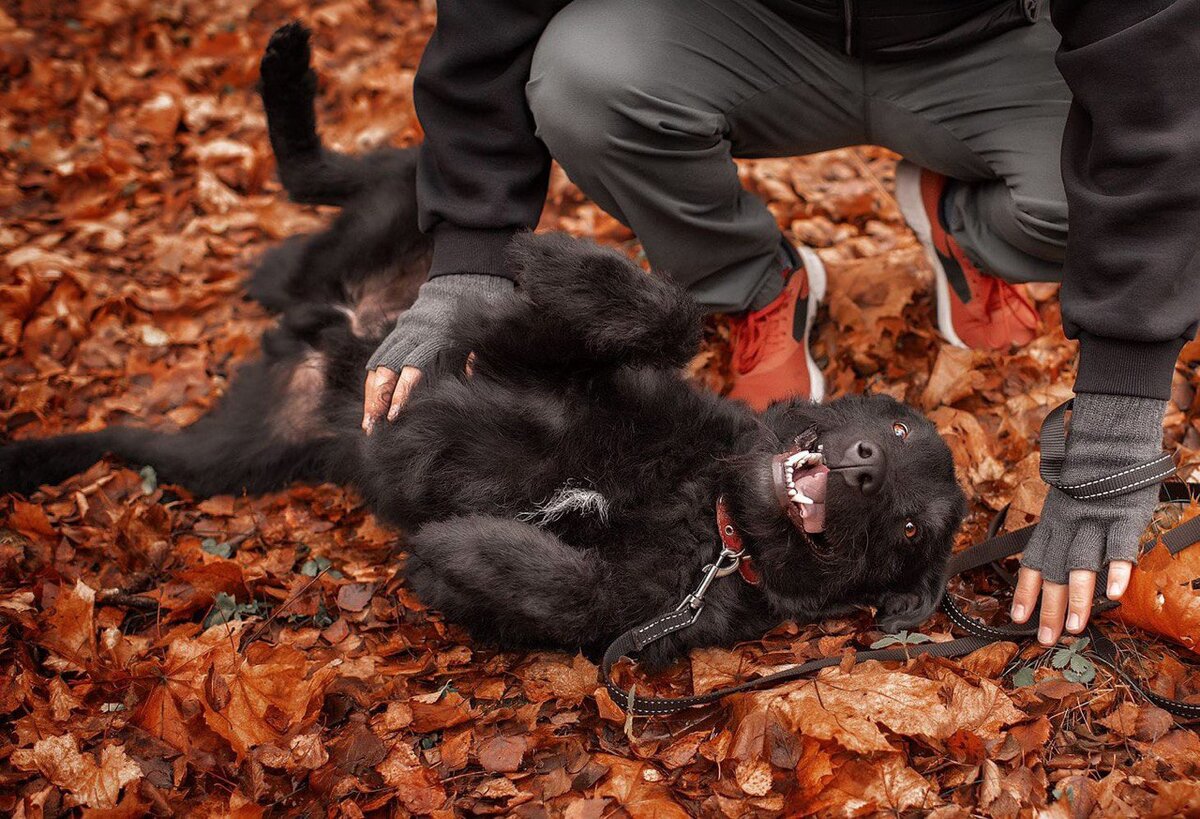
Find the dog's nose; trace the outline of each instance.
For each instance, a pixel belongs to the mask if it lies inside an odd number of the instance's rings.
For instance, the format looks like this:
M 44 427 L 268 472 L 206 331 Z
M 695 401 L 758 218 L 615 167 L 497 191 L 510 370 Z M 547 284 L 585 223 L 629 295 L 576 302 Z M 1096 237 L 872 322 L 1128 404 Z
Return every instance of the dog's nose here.
M 836 470 L 850 486 L 857 489 L 865 496 L 874 495 L 882 486 L 886 473 L 886 456 L 882 448 L 876 444 L 866 440 L 860 440 L 847 448 Z

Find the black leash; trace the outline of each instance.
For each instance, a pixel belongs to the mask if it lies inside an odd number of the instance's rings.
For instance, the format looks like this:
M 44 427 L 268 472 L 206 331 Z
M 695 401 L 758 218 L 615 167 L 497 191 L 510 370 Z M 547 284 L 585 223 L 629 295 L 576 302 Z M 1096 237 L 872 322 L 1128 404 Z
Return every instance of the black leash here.
M 701 584 L 676 610 L 622 633 L 608 648 L 601 663 L 602 680 L 613 701 L 635 716 L 665 715 L 715 702 L 732 694 L 765 688 L 805 677 L 820 669 L 842 664 L 843 657 L 818 658 L 774 673 L 700 695 L 670 698 L 644 697 L 622 688 L 612 679 L 611 669 L 622 656 L 634 656 L 648 645 L 691 626 L 701 616 L 704 595 L 712 581 L 737 569 L 736 556 L 724 548 L 716 563 L 707 566 Z M 1085 498 L 1129 492 L 1157 483 L 1175 471 L 1169 453 L 1099 481 L 1064 487 L 1059 482 L 1065 446 L 1064 420 L 1069 401 L 1048 415 L 1042 431 L 1042 476 L 1048 482 L 1071 494 L 1078 491 Z M 1020 641 L 1035 636 L 1038 612 L 1032 614 L 1027 625 L 990 626 L 970 616 L 955 603 L 947 589 L 940 606 L 954 624 L 970 635 L 944 642 L 919 644 L 905 647 L 858 651 L 852 659 L 855 664 L 866 660 L 905 661 L 917 655 L 951 658 L 963 656 L 998 641 Z M 1022 551 L 1030 539 L 1034 525 L 998 535 L 1007 514 L 1007 506 L 994 517 L 986 540 L 952 556 L 947 567 L 948 578 L 992 564 L 1011 586 L 1016 580 L 999 562 Z M 1163 697 L 1147 689 L 1124 668 L 1117 645 L 1092 624 L 1086 630 L 1093 656 L 1148 701 L 1182 719 L 1200 719 L 1200 705 Z M 1195 517 L 1163 534 L 1161 540 L 1172 556 L 1200 540 L 1200 517 Z M 1160 485 L 1160 502 L 1189 502 L 1200 493 L 1200 484 L 1171 481 Z M 1100 613 L 1120 604 L 1099 596 L 1093 612 Z M 1106 571 L 1098 575 L 1097 588 L 1105 588 Z

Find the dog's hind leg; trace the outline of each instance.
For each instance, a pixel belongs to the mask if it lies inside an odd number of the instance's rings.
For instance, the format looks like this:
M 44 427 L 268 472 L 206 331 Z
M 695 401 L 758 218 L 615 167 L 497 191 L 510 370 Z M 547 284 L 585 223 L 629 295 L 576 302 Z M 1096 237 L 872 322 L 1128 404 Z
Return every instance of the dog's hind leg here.
M 277 160 L 279 176 L 293 201 L 311 204 L 340 205 L 376 182 L 365 159 L 325 149 L 318 135 L 314 101 L 318 83 L 316 74 L 310 67 L 310 31 L 297 21 L 281 26 L 273 33 L 260 64 L 260 91 L 267 117 L 269 138 Z
M 317 132 L 314 100 L 318 80 L 310 65 L 309 31 L 298 23 L 290 23 L 275 31 L 260 64 L 260 89 L 268 121 L 268 131 L 283 186 L 294 202 L 343 206 L 343 213 L 323 233 L 292 238 L 263 256 L 248 286 L 250 294 L 270 309 L 281 310 L 302 301 L 337 302 L 355 311 L 359 302 L 390 298 L 391 281 L 418 278 L 423 280 L 428 268 L 429 239 L 418 229 L 416 201 L 417 148 L 383 148 L 359 157 L 325 148 Z
M 313 302 L 342 305 L 354 311 L 368 292 L 377 292 L 391 284 L 408 282 L 417 286 L 425 279 L 427 268 L 425 257 L 429 241 L 416 229 L 415 194 L 406 199 L 402 190 L 380 189 L 366 192 L 348 209 L 338 216 L 326 231 L 310 235 L 292 237 L 264 254 L 248 285 L 249 294 L 271 309 L 281 310 L 298 303 Z
M 498 517 L 477 515 L 452 518 L 424 525 L 408 541 L 409 556 L 405 569 L 408 582 L 425 604 L 446 614 L 451 620 L 467 627 L 475 638 L 504 645 L 548 645 L 574 647 L 594 644 L 608 628 L 604 603 L 606 568 L 594 553 L 570 547 L 553 534 L 526 523 Z

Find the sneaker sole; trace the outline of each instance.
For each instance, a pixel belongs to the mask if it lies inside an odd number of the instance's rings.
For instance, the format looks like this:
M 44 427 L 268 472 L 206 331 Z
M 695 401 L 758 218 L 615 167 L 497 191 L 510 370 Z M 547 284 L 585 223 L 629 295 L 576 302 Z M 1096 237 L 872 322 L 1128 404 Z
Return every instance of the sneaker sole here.
M 920 167 L 903 160 L 896 169 L 896 198 L 902 215 L 917 237 L 935 274 L 936 313 L 938 329 L 948 343 L 959 348 L 970 349 L 956 334 L 953 325 L 951 307 L 950 285 L 939 254 L 932 241 L 932 229 L 921 197 L 920 184 Z
M 810 400 L 815 403 L 821 403 L 825 396 L 825 380 L 821 371 L 811 354 L 810 337 L 820 303 L 824 300 L 827 290 L 827 273 L 819 256 L 809 248 L 802 246 L 796 249 L 805 269 L 809 287 L 802 340 L 810 386 Z

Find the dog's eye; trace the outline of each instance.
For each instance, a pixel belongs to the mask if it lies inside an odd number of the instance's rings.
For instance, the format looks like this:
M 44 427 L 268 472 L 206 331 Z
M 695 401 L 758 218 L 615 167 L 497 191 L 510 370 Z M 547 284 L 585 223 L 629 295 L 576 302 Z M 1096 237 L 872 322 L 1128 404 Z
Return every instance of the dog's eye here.
M 915 522 L 910 519 L 905 519 L 904 530 L 906 538 L 911 539 L 915 538 L 917 535 L 919 530 Z
M 909 431 L 908 427 L 904 423 L 898 422 L 894 422 L 892 426 L 893 433 L 898 437 L 905 440 L 908 437 Z

